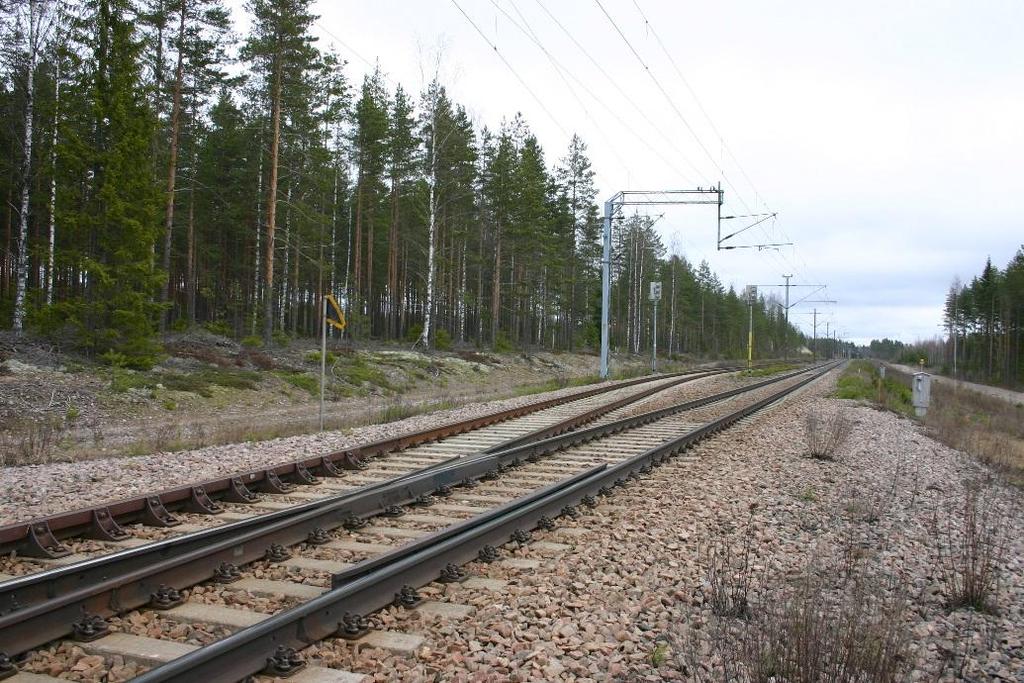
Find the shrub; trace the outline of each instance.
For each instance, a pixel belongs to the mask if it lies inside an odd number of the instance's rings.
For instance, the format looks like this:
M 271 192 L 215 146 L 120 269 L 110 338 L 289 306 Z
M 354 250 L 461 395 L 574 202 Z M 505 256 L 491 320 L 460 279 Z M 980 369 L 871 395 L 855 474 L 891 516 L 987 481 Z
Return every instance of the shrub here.
M 741 549 L 737 552 L 732 538 L 719 538 L 703 551 L 705 580 L 707 589 L 706 599 L 715 615 L 741 618 L 747 615 L 749 607 L 748 595 L 751 579 L 751 550 L 753 538 L 752 527 L 753 511 L 752 509 L 743 534 Z
M 414 324 L 407 329 L 403 339 L 409 343 L 415 343 L 419 338 L 422 333 L 423 328 L 422 324 Z
M 232 329 L 226 321 L 220 320 L 216 320 L 203 323 L 203 328 L 213 334 L 221 336 L 228 337 L 232 335 Z
M 275 345 L 280 347 L 285 348 L 290 344 L 291 338 L 288 334 L 280 330 L 277 330 L 272 333 L 272 340 Z
M 243 347 L 251 349 L 260 348 L 263 344 L 263 340 L 259 336 L 253 335 L 248 335 L 243 338 L 240 342 Z
M 812 408 L 805 416 L 805 434 L 809 456 L 816 459 L 827 460 L 835 460 L 837 451 L 847 438 L 851 430 L 851 424 L 845 413 L 838 409 L 830 411 Z
M 272 357 L 265 353 L 249 349 L 245 349 L 239 354 L 236 360 L 236 364 L 243 365 L 247 363 L 261 370 L 272 370 L 274 367 L 274 362 Z
M 64 429 L 59 420 L 49 419 L 36 420 L 29 419 L 9 425 L 7 430 L 0 432 L 0 466 L 50 463 L 54 452 L 64 433 Z
M 991 490 L 986 497 L 987 486 L 970 481 L 966 486 L 959 517 L 951 511 L 945 517 L 943 525 L 937 517 L 933 518 L 932 527 L 943 587 L 950 608 L 968 607 L 980 611 L 994 610 L 993 600 L 998 588 L 1007 547 L 1003 512 Z
M 450 334 L 445 329 L 441 328 L 436 330 L 434 342 L 434 346 L 437 350 L 446 351 L 451 349 L 452 341 Z
M 321 360 L 321 356 L 320 351 L 310 351 L 304 355 L 304 359 L 308 362 L 319 364 Z M 326 353 L 326 361 L 327 365 L 332 365 L 337 361 L 337 357 L 330 349 Z
M 790 683 L 841 683 L 851 681 L 877 682 L 901 680 L 907 637 L 903 621 L 906 602 L 903 588 L 897 581 L 877 582 L 872 580 L 850 581 L 839 591 L 833 591 L 823 578 L 808 570 L 799 582 L 795 590 L 782 591 L 766 600 L 764 610 L 756 616 L 741 635 L 736 660 L 741 663 L 746 675 L 737 678 L 754 682 L 786 681 Z
M 515 350 L 515 346 L 504 332 L 499 331 L 494 341 L 494 351 L 502 353 L 508 353 Z

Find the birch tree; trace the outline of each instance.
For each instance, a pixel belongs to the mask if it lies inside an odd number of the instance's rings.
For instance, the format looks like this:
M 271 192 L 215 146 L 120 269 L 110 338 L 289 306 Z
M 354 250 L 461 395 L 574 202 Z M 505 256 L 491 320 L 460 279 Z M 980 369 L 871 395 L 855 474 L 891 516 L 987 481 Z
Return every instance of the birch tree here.
M 29 268 L 28 250 L 30 199 L 33 168 L 33 157 L 35 94 L 36 73 L 41 60 L 49 48 L 51 39 L 55 31 L 58 15 L 58 4 L 50 0 L 24 0 L 15 7 L 14 34 L 16 49 L 21 52 L 24 60 L 24 93 L 25 100 L 22 134 L 21 185 L 19 200 L 18 244 L 16 259 L 16 288 L 12 321 L 12 328 L 19 333 L 23 331 L 26 308 L 26 299 Z

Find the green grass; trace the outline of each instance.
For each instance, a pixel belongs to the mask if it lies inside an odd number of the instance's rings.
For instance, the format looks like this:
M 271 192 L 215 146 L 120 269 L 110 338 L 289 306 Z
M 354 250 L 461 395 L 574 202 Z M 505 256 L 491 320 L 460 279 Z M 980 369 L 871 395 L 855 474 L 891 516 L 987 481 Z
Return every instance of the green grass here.
M 599 382 L 600 378 L 595 375 L 588 375 L 573 378 L 561 377 L 556 377 L 544 382 L 516 387 L 512 393 L 516 396 L 524 396 L 553 391 L 569 387 L 583 386 Z
M 383 371 L 370 365 L 364 360 L 358 357 L 353 357 L 350 361 L 337 364 L 334 368 L 334 375 L 347 383 L 356 387 L 362 387 L 367 384 L 390 390 L 394 388 Z
M 319 396 L 320 385 L 318 377 L 307 373 L 287 371 L 278 371 L 274 373 L 284 382 L 299 389 L 307 391 L 311 396 Z
M 254 371 L 218 368 L 203 369 L 192 373 L 182 373 L 172 372 L 164 373 L 138 372 L 120 368 L 112 368 L 111 390 L 116 393 L 124 393 L 131 389 L 152 390 L 161 386 L 168 390 L 194 393 L 207 398 L 212 396 L 212 387 L 217 386 L 240 390 L 257 390 L 260 374 Z
M 382 408 L 377 418 L 377 423 L 386 423 L 393 422 L 417 415 L 450 409 L 458 406 L 457 402 L 449 398 L 443 398 L 436 401 L 426 403 L 414 404 L 403 401 L 397 401 L 389 403 Z
M 749 377 L 764 377 L 789 371 L 795 370 L 798 366 L 791 364 L 777 364 L 769 366 L 756 368 L 743 371 L 742 375 Z
M 910 388 L 889 375 L 882 381 L 877 369 L 870 361 L 856 360 L 851 362 L 838 379 L 835 395 L 836 398 L 868 401 L 904 415 L 914 415 Z
M 651 664 L 656 667 L 660 667 L 667 659 L 670 651 L 669 646 L 663 642 L 657 644 L 651 652 L 650 659 Z

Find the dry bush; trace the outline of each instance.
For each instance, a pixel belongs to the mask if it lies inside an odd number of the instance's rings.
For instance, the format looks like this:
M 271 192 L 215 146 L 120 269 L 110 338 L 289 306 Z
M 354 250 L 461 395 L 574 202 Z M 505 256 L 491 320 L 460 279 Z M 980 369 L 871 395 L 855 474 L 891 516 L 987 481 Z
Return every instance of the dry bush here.
M 905 582 L 895 577 L 871 575 L 863 562 L 848 571 L 839 560 L 834 566 L 809 565 L 795 580 L 775 582 L 752 591 L 751 607 L 745 619 L 720 619 L 709 622 L 677 625 L 667 636 L 679 670 L 691 681 L 734 681 L 742 683 L 878 683 L 904 679 L 910 666 L 907 655 L 910 632 L 904 625 L 908 599 Z
M 180 425 L 173 423 L 156 424 L 151 431 L 151 448 L 155 452 L 176 450 L 181 444 L 181 429 Z
M 43 464 L 51 461 L 55 450 L 66 432 L 62 422 L 52 419 L 27 419 L 11 425 L 9 429 L 0 433 L 0 466 L 35 464 Z
M 807 571 L 792 589 L 770 597 L 736 642 L 736 678 L 754 683 L 785 681 L 789 683 L 878 683 L 898 680 L 904 672 L 907 634 L 903 621 L 907 601 L 903 585 L 896 580 L 876 581 L 862 576 L 850 577 L 839 590 L 833 590 L 826 579 L 814 571 Z
M 175 356 L 185 358 L 190 358 L 223 368 L 230 367 L 234 364 L 231 358 L 218 350 L 205 346 L 181 343 L 183 344 L 170 344 L 166 346 L 167 352 Z
M 991 611 L 995 610 L 994 599 L 998 591 L 1007 548 L 1007 540 L 1005 532 L 1006 511 L 997 499 L 997 494 L 987 483 L 969 482 L 965 487 L 962 505 L 956 510 L 949 510 L 941 521 L 936 514 L 932 521 L 932 532 L 945 594 L 950 608 L 969 607 L 979 611 Z
M 704 567 L 706 594 L 706 600 L 715 615 L 731 617 L 743 617 L 748 614 L 749 606 L 748 596 L 751 584 L 751 557 L 753 538 L 752 520 L 753 509 L 743 530 L 739 550 L 731 537 L 723 538 L 719 537 L 701 550 Z
M 805 418 L 805 434 L 809 456 L 816 459 L 827 460 L 835 460 L 840 446 L 845 442 L 851 431 L 851 424 L 849 419 L 841 409 L 830 410 L 810 409 Z
M 236 360 L 236 365 L 243 366 L 247 364 L 261 370 L 270 370 L 274 369 L 275 365 L 273 358 L 268 354 L 261 351 L 250 349 L 244 349 L 238 353 Z

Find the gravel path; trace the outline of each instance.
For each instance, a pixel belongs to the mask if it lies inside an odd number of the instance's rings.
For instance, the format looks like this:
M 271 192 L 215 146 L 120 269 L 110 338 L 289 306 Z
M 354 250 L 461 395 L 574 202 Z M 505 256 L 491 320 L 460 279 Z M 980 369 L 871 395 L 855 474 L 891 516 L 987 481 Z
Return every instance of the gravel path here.
M 415 416 L 391 423 L 255 442 L 213 446 L 187 451 L 165 452 L 133 457 L 106 458 L 74 463 L 57 463 L 0 468 L 0 489 L 6 493 L 0 500 L 0 525 L 119 500 L 189 482 L 200 482 L 252 469 L 269 467 L 303 458 L 317 456 L 359 444 L 439 426 L 503 410 L 584 391 L 591 387 L 570 387 L 560 390 L 501 400 L 468 404 L 452 409 Z
M 534 538 L 573 545 L 555 559 L 525 547 L 513 554 L 543 560 L 536 570 L 471 563 L 472 572 L 510 582 L 497 594 L 456 585 L 427 587 L 427 598 L 473 605 L 476 613 L 464 620 L 432 620 L 415 611 L 390 608 L 373 617 L 375 627 L 427 635 L 426 643 L 412 658 L 332 640 L 309 648 L 306 655 L 323 664 L 364 673 L 378 681 L 493 681 L 615 681 L 722 680 L 736 673 L 736 664 L 763 652 L 772 636 L 795 637 L 786 613 L 809 585 L 808 598 L 842 606 L 848 619 L 830 618 L 819 624 L 823 629 L 849 626 L 847 642 L 861 643 L 884 631 L 887 643 L 904 647 L 893 680 L 1024 680 L 1024 651 L 1020 624 L 1024 623 L 1024 525 L 1019 492 L 990 482 L 982 495 L 1005 547 L 994 614 L 948 608 L 939 555 L 947 531 L 955 542 L 961 538 L 965 483 L 985 478 L 986 471 L 967 457 L 925 437 L 912 421 L 851 402 L 826 398 L 836 375 L 703 444 L 612 497 L 593 512 L 552 532 L 536 532 Z M 836 463 L 805 458 L 804 415 L 810 410 L 842 410 L 852 420 L 852 432 Z M 745 618 L 720 616 L 714 607 L 724 583 L 708 573 L 727 548 L 734 570 L 747 547 L 747 569 L 724 574 L 749 580 L 749 588 L 735 593 L 750 599 Z M 811 642 L 829 643 L 823 633 L 811 633 Z M 863 624 L 849 615 L 872 614 Z
M 952 385 L 957 388 L 969 390 L 1016 405 L 1024 404 L 1024 392 L 988 385 L 958 380 L 938 374 L 932 374 L 932 382 Z M 901 372 L 911 376 L 920 371 L 920 368 L 894 363 L 885 363 L 891 367 Z

